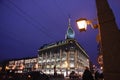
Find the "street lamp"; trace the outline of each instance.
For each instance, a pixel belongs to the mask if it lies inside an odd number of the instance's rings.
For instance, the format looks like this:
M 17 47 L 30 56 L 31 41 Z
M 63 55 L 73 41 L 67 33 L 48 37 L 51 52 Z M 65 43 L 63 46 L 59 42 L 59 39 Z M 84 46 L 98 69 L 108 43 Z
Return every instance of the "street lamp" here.
M 86 31 L 87 27 L 87 25 L 91 25 L 92 28 L 95 29 L 98 27 L 98 24 L 93 24 L 93 21 L 95 20 L 88 20 L 85 18 L 81 18 L 77 20 L 76 20 L 78 28 L 80 31 L 80 32 L 85 31 Z
M 100 31 L 100 27 L 98 23 L 98 20 L 97 19 L 89 20 L 85 19 L 87 18 L 81 18 L 77 20 L 76 20 L 78 28 L 80 32 L 88 30 L 87 29 L 88 24 L 89 25 L 94 29 L 98 28 L 99 31 L 97 36 L 96 39 L 99 45 L 100 45 L 99 50 L 100 50 L 99 54 L 102 53 L 101 50 L 101 40 Z M 96 23 L 95 24 L 95 22 L 96 22 Z
M 104 68 L 103 66 L 104 70 L 103 72 L 104 74 L 104 80 L 118 80 L 120 75 L 120 63 L 119 65 L 120 61 L 120 53 L 119 55 L 120 51 L 120 30 L 119 30 L 115 20 L 115 17 L 113 12 L 108 3 L 108 0 L 102 0 L 104 1 L 98 0 L 94 0 L 96 1 L 97 15 L 100 27 L 98 27 L 100 36 L 101 44 L 101 50 L 103 54 L 103 62 Z

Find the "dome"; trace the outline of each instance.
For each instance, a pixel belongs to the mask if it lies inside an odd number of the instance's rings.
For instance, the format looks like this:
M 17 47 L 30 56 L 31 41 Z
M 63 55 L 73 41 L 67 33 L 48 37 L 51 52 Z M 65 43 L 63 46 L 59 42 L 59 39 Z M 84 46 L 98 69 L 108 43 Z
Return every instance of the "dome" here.
M 67 33 L 66 37 L 67 35 L 67 39 L 72 39 L 70 38 L 74 39 L 75 35 L 75 34 L 72 28 L 70 27 L 68 27 Z

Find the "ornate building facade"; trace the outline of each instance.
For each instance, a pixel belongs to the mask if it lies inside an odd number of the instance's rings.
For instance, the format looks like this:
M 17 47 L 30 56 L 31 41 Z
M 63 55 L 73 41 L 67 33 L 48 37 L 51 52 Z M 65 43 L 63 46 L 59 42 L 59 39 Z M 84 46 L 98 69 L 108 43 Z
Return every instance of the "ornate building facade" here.
M 59 41 L 54 43 L 43 45 L 38 51 L 38 59 L 39 69 L 48 74 L 54 74 L 55 70 L 58 74 L 65 74 L 63 75 L 68 76 L 71 71 L 74 71 L 81 74 L 83 73 L 84 69 L 86 66 L 89 67 L 89 57 L 85 51 L 81 46 L 75 39 L 74 36 L 75 38 L 75 33 L 72 28 L 70 24 L 70 20 L 69 18 L 69 23 L 66 35 L 65 36 L 65 40 Z

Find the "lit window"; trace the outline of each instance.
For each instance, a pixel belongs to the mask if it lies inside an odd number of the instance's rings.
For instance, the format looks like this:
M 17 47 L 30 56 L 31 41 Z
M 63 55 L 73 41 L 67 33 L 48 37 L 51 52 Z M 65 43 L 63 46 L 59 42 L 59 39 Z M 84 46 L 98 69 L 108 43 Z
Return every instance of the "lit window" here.
M 74 67 L 74 63 L 70 63 L 70 67 Z

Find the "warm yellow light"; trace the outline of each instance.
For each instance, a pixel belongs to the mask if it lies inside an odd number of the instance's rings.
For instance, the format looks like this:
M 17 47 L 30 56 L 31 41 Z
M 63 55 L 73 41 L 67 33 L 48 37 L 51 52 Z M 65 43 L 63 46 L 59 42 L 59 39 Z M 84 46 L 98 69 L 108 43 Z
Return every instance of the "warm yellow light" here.
M 4 68 L 7 70 L 11 69 L 7 66 Z
M 0 67 L 0 72 L 2 69 L 2 67 Z
M 65 61 L 62 66 L 63 68 L 67 68 L 68 67 L 68 63 L 69 62 Z
M 83 18 L 78 19 L 80 20 L 76 20 L 77 24 L 78 27 L 80 31 L 86 31 L 87 27 L 87 20 Z
M 103 70 L 103 67 L 100 67 L 101 70 Z
M 65 62 L 65 66 L 67 69 L 68 66 L 68 62 L 66 60 Z
M 89 62 L 89 59 L 87 59 L 87 62 Z
M 36 69 L 38 69 L 38 63 L 36 63 L 35 66 Z

